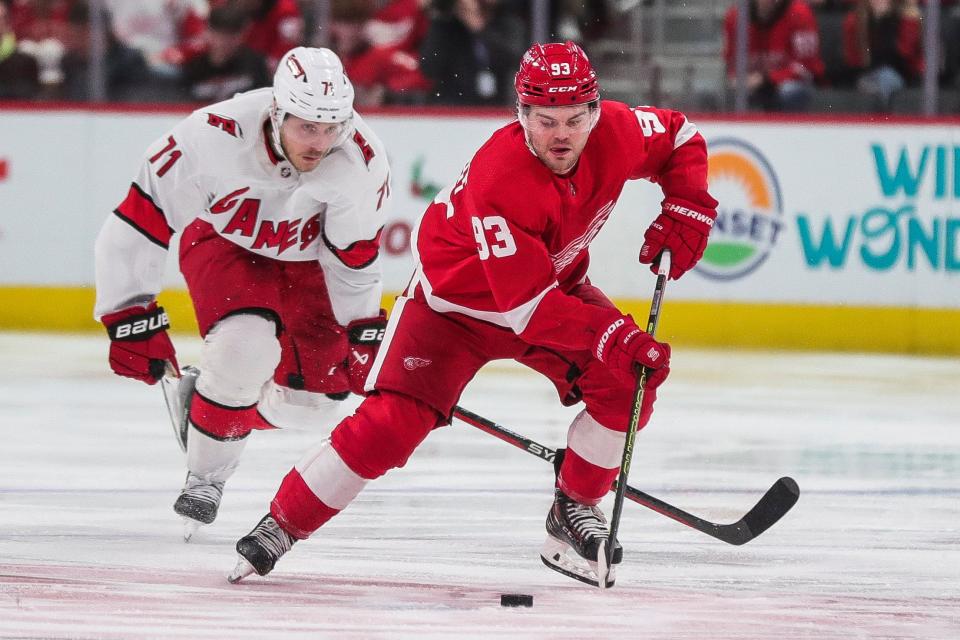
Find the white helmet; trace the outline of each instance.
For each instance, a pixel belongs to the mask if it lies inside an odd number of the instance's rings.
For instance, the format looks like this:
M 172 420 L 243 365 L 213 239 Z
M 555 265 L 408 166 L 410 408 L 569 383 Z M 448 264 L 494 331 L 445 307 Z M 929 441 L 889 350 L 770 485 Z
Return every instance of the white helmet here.
M 271 112 L 274 144 L 278 150 L 282 149 L 280 141 L 280 127 L 288 113 L 309 121 L 327 123 L 342 123 L 342 130 L 334 146 L 341 144 L 352 134 L 354 90 L 344 71 L 342 63 L 334 52 L 325 48 L 310 48 L 301 46 L 290 50 L 280 60 L 274 76 L 273 93 L 274 102 Z

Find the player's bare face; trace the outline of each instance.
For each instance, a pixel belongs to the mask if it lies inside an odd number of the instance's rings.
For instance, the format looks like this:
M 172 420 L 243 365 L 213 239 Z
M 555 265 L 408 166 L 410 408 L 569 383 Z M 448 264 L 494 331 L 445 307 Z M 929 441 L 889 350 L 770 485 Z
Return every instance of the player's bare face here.
M 585 146 L 591 130 L 592 117 L 588 105 L 574 105 L 570 106 L 548 107 L 533 106 L 524 120 L 529 143 L 540 160 L 553 172 L 561 175 L 570 171 L 576 164 Z
M 315 168 L 330 150 L 336 141 L 342 129 L 342 124 L 321 123 L 313 122 L 291 115 L 287 115 L 280 129 L 280 137 L 284 153 L 287 158 L 300 173 L 307 172 Z

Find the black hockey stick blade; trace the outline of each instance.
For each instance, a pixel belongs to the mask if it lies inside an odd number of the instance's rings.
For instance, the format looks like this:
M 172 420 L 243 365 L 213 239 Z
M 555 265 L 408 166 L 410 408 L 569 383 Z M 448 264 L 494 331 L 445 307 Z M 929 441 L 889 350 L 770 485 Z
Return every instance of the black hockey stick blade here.
M 625 495 L 632 501 L 647 507 L 679 522 L 731 545 L 742 545 L 757 537 L 782 518 L 797 503 L 799 496 L 799 487 L 791 477 L 783 477 L 776 481 L 758 502 L 738 521 L 728 524 L 721 524 L 710 522 L 627 485 Z
M 694 515 L 628 485 L 625 489 L 625 498 L 717 539 L 732 545 L 742 545 L 757 537 L 782 518 L 797 503 L 799 496 L 799 487 L 791 477 L 783 477 L 776 481 L 758 502 L 738 521 L 728 524 L 714 523 Z M 456 405 L 453 415 L 468 424 L 488 433 L 553 465 L 558 472 L 564 455 L 565 449 L 554 450 Z
M 798 501 L 800 492 L 798 484 L 793 478 L 786 476 L 776 481 L 756 505 L 741 520 L 748 534 L 737 544 L 742 544 L 761 534 L 782 518 Z

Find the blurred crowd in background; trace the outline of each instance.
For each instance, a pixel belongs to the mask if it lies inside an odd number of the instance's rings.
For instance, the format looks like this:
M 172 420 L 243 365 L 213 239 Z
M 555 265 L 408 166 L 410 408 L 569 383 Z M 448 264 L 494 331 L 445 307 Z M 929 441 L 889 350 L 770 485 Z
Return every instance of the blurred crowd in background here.
M 598 70 L 605 95 L 636 104 L 649 103 L 695 111 L 732 111 L 738 28 L 738 1 L 732 0 L 315 0 L 0 0 L 0 99 L 212 103 L 237 92 L 268 85 L 280 55 L 295 45 L 328 46 L 340 55 L 357 91 L 357 106 L 410 105 L 506 106 L 513 103 L 512 77 L 521 56 L 534 37 L 531 25 L 536 11 L 546 9 L 545 34 L 548 40 L 574 40 L 584 46 Z M 928 57 L 924 49 L 924 24 L 929 8 L 924 0 L 749 0 L 744 78 L 748 109 L 759 111 L 919 112 Z M 938 112 L 960 112 L 960 2 L 941 0 L 936 16 Z M 91 82 L 91 58 L 98 48 L 105 53 L 97 69 L 99 85 Z M 94 25 L 104 37 L 90 37 Z

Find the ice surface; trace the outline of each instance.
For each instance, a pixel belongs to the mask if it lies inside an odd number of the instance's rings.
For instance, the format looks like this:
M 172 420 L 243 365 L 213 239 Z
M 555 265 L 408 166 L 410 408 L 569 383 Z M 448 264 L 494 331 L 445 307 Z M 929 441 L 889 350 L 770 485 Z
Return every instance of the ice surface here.
M 745 547 L 731 547 L 628 501 L 620 531 L 626 554 L 614 589 L 603 593 L 543 568 L 538 557 L 552 486 L 551 466 L 461 422 L 433 433 L 404 468 L 370 485 L 345 512 L 285 556 L 271 575 L 230 586 L 225 578 L 234 563 L 233 545 L 264 513 L 277 485 L 306 445 L 329 431 L 256 433 L 226 490 L 219 520 L 183 544 L 180 521 L 171 510 L 185 473 L 181 453 L 174 442 L 159 389 L 115 377 L 105 365 L 106 339 L 99 336 L 0 335 L 0 638 L 262 638 L 275 637 L 398 638 L 912 638 L 930 640 L 960 638 L 960 363 L 956 359 L 675 350 L 672 377 L 662 389 L 654 421 L 638 438 L 630 484 L 693 513 L 721 523 L 738 519 L 780 475 L 792 475 L 803 489 L 799 505 L 779 523 Z M 463 406 L 552 447 L 561 446 L 574 409 L 563 409 L 544 380 L 518 367 L 498 364 L 481 373 L 464 394 Z M 500 608 L 500 593 L 533 593 L 533 609 Z M 178 337 L 181 362 L 195 362 L 199 342 Z

